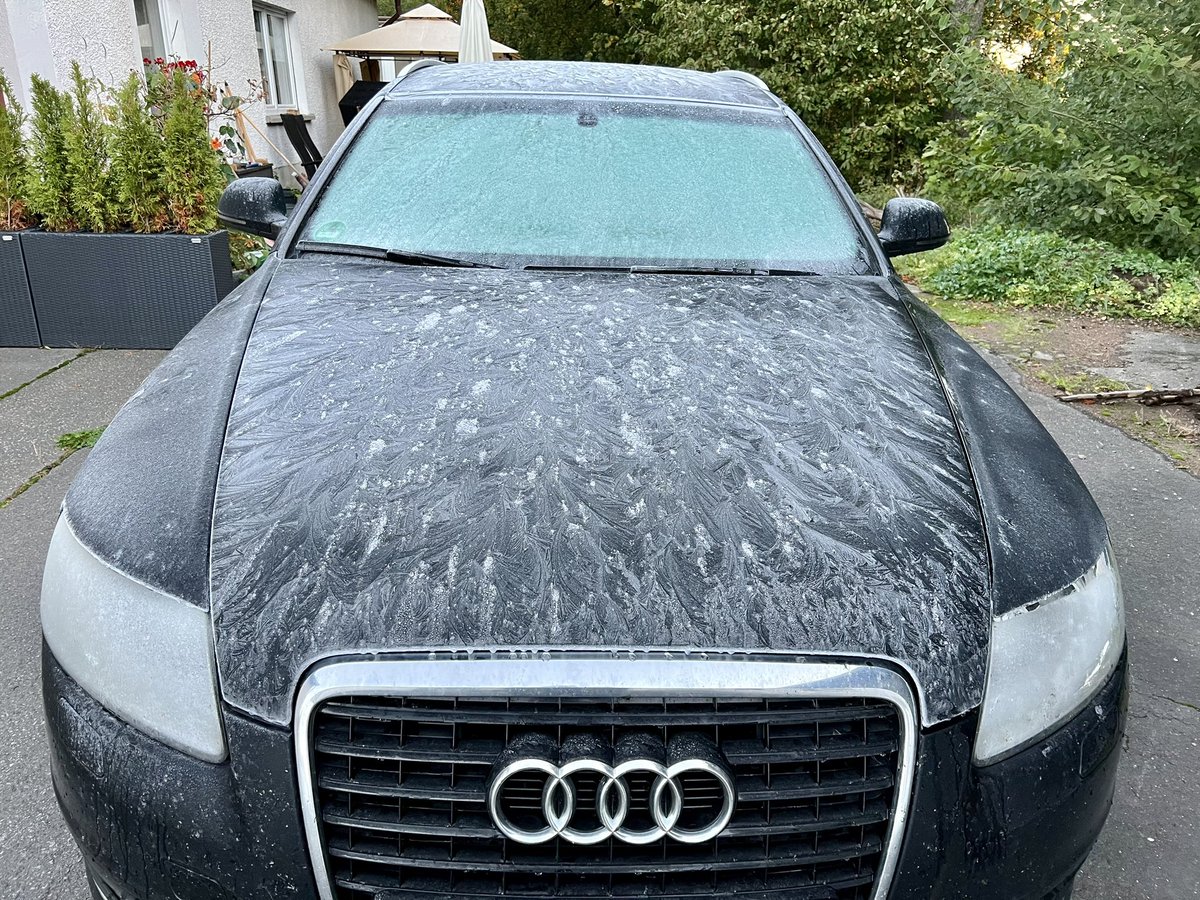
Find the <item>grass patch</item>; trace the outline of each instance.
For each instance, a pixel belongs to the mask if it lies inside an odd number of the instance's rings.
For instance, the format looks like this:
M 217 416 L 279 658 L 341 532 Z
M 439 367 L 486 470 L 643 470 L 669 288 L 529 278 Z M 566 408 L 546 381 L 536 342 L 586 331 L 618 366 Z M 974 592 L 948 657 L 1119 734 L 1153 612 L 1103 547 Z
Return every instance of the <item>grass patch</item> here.
M 1027 312 L 999 304 L 955 299 L 921 291 L 918 297 L 940 317 L 961 332 L 966 338 L 1002 354 L 1009 345 L 1027 341 L 1032 334 L 1045 330 L 1047 325 L 1053 328 L 1054 322 L 1037 320 Z
M 922 298 L 943 320 L 953 325 L 967 327 L 976 327 L 1003 319 L 1002 311 L 983 304 L 953 300 L 933 295 L 927 295 Z
M 104 428 L 95 429 L 63 434 L 57 440 L 57 444 L 61 450 L 73 452 L 79 450 L 93 447 L 104 432 Z
M 1195 429 L 1183 425 L 1180 421 L 1164 411 L 1151 411 L 1143 407 L 1123 413 L 1118 411 L 1117 416 L 1124 420 L 1120 424 L 1127 430 L 1175 462 L 1186 465 L 1197 461 L 1196 441 L 1198 436 Z
M 8 496 L 0 500 L 0 510 L 5 509 L 20 496 L 61 465 L 77 451 L 93 447 L 103 433 L 104 428 L 93 429 L 63 434 L 57 440 L 57 445 L 63 452 L 54 460 L 32 475 Z
M 1180 466 L 1200 475 L 1200 427 L 1189 422 L 1189 414 L 1183 407 L 1161 408 L 1150 408 L 1129 400 L 1086 405 L 1088 411 L 1158 451 Z M 1068 371 L 1056 366 L 1030 366 L 1026 369 L 1037 378 L 1064 394 L 1073 394 L 1128 390 L 1132 385 L 1087 371 Z
M 1114 379 L 1086 371 L 1067 372 L 1058 367 L 1045 368 L 1039 367 L 1034 371 L 1035 377 L 1065 394 L 1073 394 L 1128 390 L 1130 385 Z
M 932 252 L 899 260 L 898 267 L 927 290 L 953 299 L 957 304 L 966 301 L 1022 307 L 1054 307 L 1115 317 L 1146 319 L 1172 325 L 1200 328 L 1200 270 L 1190 261 L 1167 261 L 1146 250 L 1127 250 L 1097 240 L 1070 238 L 1051 233 L 995 227 L 959 230 L 950 244 Z
M 89 348 L 81 351 L 75 356 L 63 361 L 38 375 L 26 382 L 8 390 L 0 394 L 0 400 L 7 399 L 40 380 L 64 368 L 85 355 L 94 352 L 94 348 Z

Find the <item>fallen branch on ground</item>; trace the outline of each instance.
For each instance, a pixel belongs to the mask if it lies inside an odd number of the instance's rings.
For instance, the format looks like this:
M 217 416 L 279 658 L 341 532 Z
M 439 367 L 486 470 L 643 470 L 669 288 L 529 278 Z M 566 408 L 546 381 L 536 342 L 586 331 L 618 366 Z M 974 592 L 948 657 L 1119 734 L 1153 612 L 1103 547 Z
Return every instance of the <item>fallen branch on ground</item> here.
M 1065 395 L 1058 398 L 1063 402 L 1101 402 L 1113 400 L 1133 400 L 1149 406 L 1184 403 L 1200 398 L 1200 388 L 1188 388 L 1186 389 L 1155 389 L 1108 391 Z

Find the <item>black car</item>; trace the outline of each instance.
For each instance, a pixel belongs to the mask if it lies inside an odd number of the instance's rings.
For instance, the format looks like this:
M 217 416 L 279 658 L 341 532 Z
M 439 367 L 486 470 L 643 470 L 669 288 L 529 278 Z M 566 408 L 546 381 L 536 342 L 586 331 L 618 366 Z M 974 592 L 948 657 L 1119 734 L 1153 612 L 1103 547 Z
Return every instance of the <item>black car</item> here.
M 57 798 L 83 853 L 95 897 L 126 900 L 723 897 L 790 900 L 1064 897 L 1104 823 L 1111 799 L 1128 694 L 1122 593 L 1101 514 L 1061 451 L 1000 377 L 904 287 L 887 258 L 943 244 L 949 235 L 940 208 L 921 199 L 893 199 L 874 235 L 835 166 L 800 120 L 752 76 L 592 64 L 413 65 L 357 118 L 286 219 L 279 184 L 261 178 L 231 185 L 221 203 L 225 223 L 278 238 L 266 265 L 195 328 L 120 412 L 71 488 L 49 552 L 42 599 L 45 701 Z

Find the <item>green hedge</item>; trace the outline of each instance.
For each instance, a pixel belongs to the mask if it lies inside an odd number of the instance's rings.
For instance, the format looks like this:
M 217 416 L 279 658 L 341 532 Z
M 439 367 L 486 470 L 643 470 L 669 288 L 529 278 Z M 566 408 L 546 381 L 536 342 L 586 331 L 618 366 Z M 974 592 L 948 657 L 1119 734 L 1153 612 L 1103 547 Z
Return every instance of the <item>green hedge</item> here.
M 1180 326 L 1200 327 L 1200 274 L 1195 265 L 1185 261 L 1167 261 L 1149 251 L 1123 249 L 1099 240 L 1064 237 L 1058 234 L 1010 228 L 995 227 L 957 231 L 951 243 L 937 251 L 900 260 L 899 269 L 917 280 L 924 289 L 957 300 L 968 300 L 1024 306 L 1046 306 L 1098 313 L 1108 316 L 1142 318 Z

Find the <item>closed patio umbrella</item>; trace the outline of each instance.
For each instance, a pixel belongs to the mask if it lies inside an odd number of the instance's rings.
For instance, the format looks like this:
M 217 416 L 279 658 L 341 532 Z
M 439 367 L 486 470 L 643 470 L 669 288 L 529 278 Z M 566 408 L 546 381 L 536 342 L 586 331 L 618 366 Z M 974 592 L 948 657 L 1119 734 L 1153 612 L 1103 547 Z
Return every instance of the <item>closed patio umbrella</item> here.
M 459 56 L 459 62 L 464 63 L 493 61 L 493 49 L 483 0 L 464 0 L 462 7 Z

